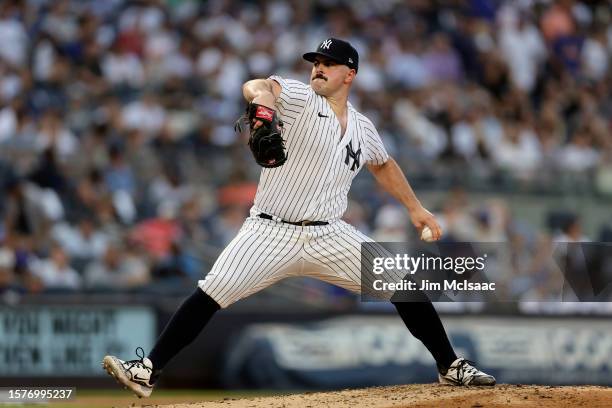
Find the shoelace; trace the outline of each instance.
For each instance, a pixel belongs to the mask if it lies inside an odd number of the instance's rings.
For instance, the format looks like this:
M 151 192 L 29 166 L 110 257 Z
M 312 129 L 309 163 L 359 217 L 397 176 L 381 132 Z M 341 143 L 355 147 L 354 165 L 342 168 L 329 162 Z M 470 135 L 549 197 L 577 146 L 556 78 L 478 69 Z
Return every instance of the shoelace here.
M 130 365 L 125 370 L 129 370 L 134 367 L 144 369 L 151 373 L 152 369 L 145 365 L 144 362 L 145 355 L 144 351 L 141 347 L 137 347 L 136 351 L 136 355 L 141 359 L 137 360 L 133 360 L 127 361 L 125 362 Z
M 474 362 L 466 359 L 462 359 L 459 363 L 458 367 L 457 368 L 457 377 L 458 379 L 462 379 L 466 373 L 472 375 L 472 376 L 477 375 L 478 375 L 479 371 L 479 370 L 472 366 L 476 363 Z

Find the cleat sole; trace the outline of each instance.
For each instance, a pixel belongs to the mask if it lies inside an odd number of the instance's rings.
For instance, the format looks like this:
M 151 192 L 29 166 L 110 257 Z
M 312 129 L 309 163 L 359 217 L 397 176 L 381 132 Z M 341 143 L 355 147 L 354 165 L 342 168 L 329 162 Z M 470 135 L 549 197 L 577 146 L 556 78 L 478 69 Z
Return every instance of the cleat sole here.
M 152 389 L 145 389 L 145 391 L 141 391 L 144 387 L 133 383 L 124 375 L 115 371 L 120 369 L 112 367 L 115 364 L 113 358 L 109 356 L 105 356 L 102 365 L 105 370 L 110 376 L 114 378 L 117 383 L 125 389 L 133 392 L 136 397 L 141 398 L 150 396 Z

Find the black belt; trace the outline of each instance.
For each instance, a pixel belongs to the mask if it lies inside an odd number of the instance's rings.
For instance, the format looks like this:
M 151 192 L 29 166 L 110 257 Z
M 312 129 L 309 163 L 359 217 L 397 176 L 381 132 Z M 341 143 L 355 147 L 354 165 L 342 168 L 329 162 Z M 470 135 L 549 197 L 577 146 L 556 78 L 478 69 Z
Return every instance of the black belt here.
M 280 220 L 281 222 L 293 225 L 302 226 L 319 226 L 328 225 L 329 223 L 325 221 L 305 221 L 293 222 L 284 220 Z M 270 214 L 261 213 L 257 216 L 264 219 L 273 220 L 273 218 Z

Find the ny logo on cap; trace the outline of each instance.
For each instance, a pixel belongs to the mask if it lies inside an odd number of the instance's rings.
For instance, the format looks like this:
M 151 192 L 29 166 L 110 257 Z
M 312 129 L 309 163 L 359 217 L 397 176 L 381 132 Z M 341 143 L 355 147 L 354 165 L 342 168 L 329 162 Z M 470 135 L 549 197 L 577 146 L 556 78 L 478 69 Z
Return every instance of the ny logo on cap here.
M 328 40 L 323 41 L 320 46 L 321 49 L 329 49 L 332 43 L 332 40 L 330 39 L 326 39 Z

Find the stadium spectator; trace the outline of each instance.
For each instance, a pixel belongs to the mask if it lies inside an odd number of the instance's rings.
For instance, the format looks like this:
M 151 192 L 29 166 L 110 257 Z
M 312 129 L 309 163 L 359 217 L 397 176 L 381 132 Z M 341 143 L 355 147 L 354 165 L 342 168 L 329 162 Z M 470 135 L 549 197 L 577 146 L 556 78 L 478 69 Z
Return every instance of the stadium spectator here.
M 17 5 L 10 2 L 5 2 L 0 7 L 0 38 L 3 38 L 5 43 L 0 52 L 0 58 L 10 64 L 17 66 L 21 66 L 25 64 L 27 59 L 27 53 L 28 39 L 27 28 L 19 17 Z
M 84 260 L 102 257 L 105 252 L 108 245 L 109 238 L 104 232 L 97 229 L 93 217 L 84 217 L 76 223 L 76 225 L 64 222 L 56 223 L 51 232 L 51 236 L 58 244 L 64 248 L 70 257 Z
M 166 111 L 160 104 L 155 96 L 148 92 L 143 95 L 141 99 L 133 101 L 125 106 L 122 113 L 122 125 L 127 129 L 137 129 L 143 131 L 147 137 L 152 137 L 160 131 L 166 120 Z
M 63 289 L 72 290 L 76 290 L 82 288 L 82 277 L 69 265 L 70 259 L 67 253 L 57 244 L 53 244 L 50 250 L 49 257 L 34 261 L 31 267 L 33 275 L 40 280 L 45 290 Z
M 389 204 L 380 208 L 377 213 L 374 224 L 374 229 L 372 233 L 372 237 L 375 241 L 384 242 L 406 242 L 409 238 L 409 229 L 410 221 L 407 214 L 402 207 L 400 207 L 394 204 Z
M 154 260 L 159 261 L 164 259 L 170 255 L 173 246 L 176 241 L 180 239 L 181 232 L 179 224 L 177 220 L 178 210 L 175 203 L 168 201 L 162 201 L 157 208 L 157 217 L 143 221 L 135 226 L 130 232 L 130 240 L 144 249 Z
M 518 179 L 533 179 L 533 178 L 541 163 L 541 152 L 539 142 L 533 130 L 526 123 L 518 123 L 507 121 L 504 125 L 504 135 L 499 144 L 495 147 L 493 156 L 496 164 L 500 169 L 509 171 L 515 175 Z
M 11 290 L 17 289 L 17 283 L 16 278 L 14 272 L 15 261 L 15 257 L 14 253 L 11 248 L 4 246 L 0 246 L 0 293 Z
M 150 275 L 149 268 L 145 261 L 133 251 L 123 249 L 122 245 L 116 243 L 112 243 L 106 247 L 104 254 L 100 259 L 94 260 L 85 267 L 84 278 L 84 283 L 86 287 L 96 289 L 128 289 L 142 286 L 150 282 Z
M 16 109 L 14 117 L 15 120 L 14 127 L 11 123 L 8 128 L 4 127 L 7 124 L 3 118 L 5 116 L 5 112 L 11 108 L 7 106 L 0 114 L 0 129 L 5 129 L 6 133 L 0 130 L 0 154 L 3 161 L 9 162 L 18 176 L 24 177 L 32 172 L 37 161 L 39 152 L 37 144 L 37 137 L 33 119 L 30 115 L 27 114 L 25 108 L 21 107 Z M 12 115 L 12 111 L 9 111 L 8 115 Z
M 594 146 L 592 138 L 589 134 L 583 131 L 577 131 L 573 136 L 571 140 L 568 144 L 561 148 L 558 158 L 558 165 L 563 169 L 573 172 L 584 172 L 596 167 L 600 159 L 600 155 Z
M 507 22 L 503 24 L 499 33 L 499 46 L 506 63 L 509 68 L 513 84 L 518 88 L 527 92 L 531 92 L 536 84 L 537 79 L 541 65 L 544 61 L 546 54 L 545 46 L 540 34 L 536 27 L 529 21 L 529 17 L 525 13 L 515 12 L 515 15 L 509 18 Z

